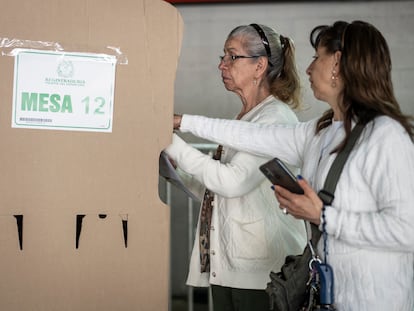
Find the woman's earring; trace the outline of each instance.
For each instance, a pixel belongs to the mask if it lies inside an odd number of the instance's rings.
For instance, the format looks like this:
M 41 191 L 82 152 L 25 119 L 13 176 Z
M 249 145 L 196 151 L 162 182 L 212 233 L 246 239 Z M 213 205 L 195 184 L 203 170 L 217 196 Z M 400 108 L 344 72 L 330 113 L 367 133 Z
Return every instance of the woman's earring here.
M 257 79 L 254 79 L 253 82 L 254 85 L 257 85 Z
M 336 74 L 336 71 L 334 70 L 332 70 L 331 83 L 331 85 L 334 89 L 336 86 L 336 81 L 338 78 Z

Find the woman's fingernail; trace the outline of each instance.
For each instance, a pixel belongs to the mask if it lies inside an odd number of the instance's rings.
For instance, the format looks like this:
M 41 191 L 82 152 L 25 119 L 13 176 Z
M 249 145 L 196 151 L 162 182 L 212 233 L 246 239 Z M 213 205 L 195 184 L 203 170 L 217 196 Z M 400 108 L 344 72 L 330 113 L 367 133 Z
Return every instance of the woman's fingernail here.
M 301 175 L 297 175 L 297 179 L 302 180 L 303 178 Z

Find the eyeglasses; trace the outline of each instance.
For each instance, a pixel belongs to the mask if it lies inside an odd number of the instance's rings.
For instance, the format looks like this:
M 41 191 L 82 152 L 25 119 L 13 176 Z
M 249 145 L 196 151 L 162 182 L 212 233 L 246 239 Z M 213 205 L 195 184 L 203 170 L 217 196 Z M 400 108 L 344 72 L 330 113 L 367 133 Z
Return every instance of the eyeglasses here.
M 235 55 L 225 55 L 223 56 L 219 56 L 220 62 L 227 64 L 231 61 L 232 63 L 236 61 L 237 59 L 250 58 L 257 58 L 261 56 L 253 56 Z
M 262 28 L 257 24 L 251 24 L 249 25 L 255 28 L 255 29 L 258 33 L 265 48 L 267 56 L 269 61 L 269 65 L 272 66 L 273 66 L 271 62 L 270 63 L 271 53 L 269 42 Z

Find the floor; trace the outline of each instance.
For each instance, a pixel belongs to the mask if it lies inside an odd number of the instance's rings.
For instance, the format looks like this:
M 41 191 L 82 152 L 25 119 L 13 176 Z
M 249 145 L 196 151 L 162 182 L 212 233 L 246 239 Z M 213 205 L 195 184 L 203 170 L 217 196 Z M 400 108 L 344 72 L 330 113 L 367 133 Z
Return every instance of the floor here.
M 209 307 L 208 303 L 209 297 L 209 292 L 207 288 L 193 288 L 193 297 L 192 308 L 188 304 L 188 299 L 186 295 L 178 297 L 173 295 L 171 302 L 171 306 L 170 311 L 209 311 Z
M 186 298 L 175 298 L 172 300 L 171 307 L 171 311 L 189 311 L 188 303 L 187 302 Z M 208 307 L 207 303 L 194 302 L 193 305 L 193 311 L 208 311 Z

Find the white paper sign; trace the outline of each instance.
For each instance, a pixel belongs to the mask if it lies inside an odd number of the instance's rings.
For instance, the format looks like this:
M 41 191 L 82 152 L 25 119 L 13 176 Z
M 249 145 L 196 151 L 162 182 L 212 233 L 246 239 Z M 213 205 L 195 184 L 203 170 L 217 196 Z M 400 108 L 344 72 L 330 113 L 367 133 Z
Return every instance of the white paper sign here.
M 111 55 L 61 52 L 22 49 L 15 57 L 12 128 L 28 128 L 79 131 L 112 132 L 115 79 L 116 57 Z

